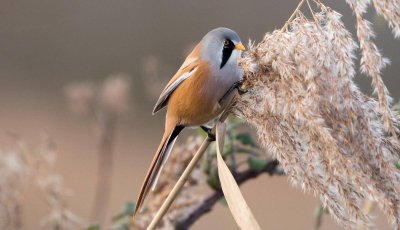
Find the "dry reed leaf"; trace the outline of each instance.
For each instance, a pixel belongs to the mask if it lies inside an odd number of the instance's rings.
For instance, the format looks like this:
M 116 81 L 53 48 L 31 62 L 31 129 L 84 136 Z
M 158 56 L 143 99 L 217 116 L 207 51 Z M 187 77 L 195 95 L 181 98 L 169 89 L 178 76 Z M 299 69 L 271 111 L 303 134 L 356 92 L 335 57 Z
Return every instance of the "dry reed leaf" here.
M 252 230 L 259 230 L 261 229 L 250 209 L 243 197 L 243 196 L 233 176 L 224 161 L 221 154 L 223 150 L 225 135 L 226 127 L 225 123 L 218 122 L 216 126 L 216 136 L 217 152 L 218 172 L 221 185 L 223 192 L 230 210 L 236 222 L 241 229 Z

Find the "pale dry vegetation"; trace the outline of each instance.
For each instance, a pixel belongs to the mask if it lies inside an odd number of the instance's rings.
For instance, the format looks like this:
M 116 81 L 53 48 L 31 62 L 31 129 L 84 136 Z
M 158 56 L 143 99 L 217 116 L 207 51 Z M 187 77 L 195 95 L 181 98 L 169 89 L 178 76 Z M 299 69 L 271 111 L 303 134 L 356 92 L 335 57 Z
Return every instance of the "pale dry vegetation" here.
M 289 22 L 285 28 L 266 34 L 262 41 L 256 45 L 250 44 L 250 48 L 241 63 L 245 70 L 244 88 L 249 90 L 239 99 L 234 112 L 256 127 L 259 138 L 264 147 L 278 159 L 293 184 L 320 197 L 321 201 L 327 208 L 329 212 L 343 227 L 352 229 L 361 224 L 372 226 L 370 215 L 363 212 L 363 203 L 368 199 L 375 200 L 389 217 L 396 229 L 400 228 L 400 175 L 394 164 L 399 159 L 400 149 L 399 142 L 398 115 L 390 109 L 391 99 L 381 76 L 381 71 L 387 62 L 381 55 L 372 40 L 373 34 L 370 24 L 363 16 L 370 1 L 347 1 L 354 12 L 357 20 L 357 43 L 342 23 L 340 14 L 318 2 L 316 4 L 319 10 L 313 13 L 312 19 L 308 19 L 299 11 L 293 21 Z M 361 51 L 361 72 L 371 77 L 377 100 L 362 93 L 354 82 L 356 71 L 354 67 L 355 52 L 359 46 Z M 373 1 L 377 11 L 385 16 L 397 37 L 400 21 L 396 20 L 400 11 L 398 1 Z
M 13 148 L 0 151 L 0 229 L 20 230 L 25 228 L 23 221 L 24 208 L 29 187 L 36 186 L 40 192 L 38 199 L 42 200 L 49 208 L 49 213 L 40 220 L 34 228 L 47 229 L 73 230 L 85 228 L 89 222 L 76 215 L 69 209 L 66 201 L 68 196 L 73 195 L 73 191 L 64 185 L 63 177 L 55 171 L 54 167 L 57 157 L 57 149 L 53 140 L 45 135 L 40 146 L 30 145 L 17 134 L 10 134 L 9 138 L 15 143 Z M 129 76 L 122 74 L 118 74 L 108 77 L 101 85 L 89 82 L 76 82 L 67 86 L 65 90 L 68 105 L 72 112 L 80 116 L 88 116 L 94 123 L 94 136 L 98 143 L 99 160 L 98 179 L 91 222 L 105 223 L 111 189 L 111 180 L 114 138 L 116 126 L 121 115 L 127 111 L 129 102 L 130 83 Z
M 249 42 L 248 50 L 239 63 L 245 71 L 242 89 L 247 91 L 237 99 L 232 112 L 255 127 L 261 147 L 242 128 L 243 123 L 237 119 L 229 119 L 223 156 L 239 185 L 266 172 L 270 175 L 288 176 L 293 185 L 320 198 L 321 204 L 334 219 L 345 229 L 374 228 L 373 220 L 364 205 L 371 200 L 377 203 L 389 219 L 395 229 L 400 229 L 400 175 L 396 165 L 399 161 L 400 152 L 399 135 L 399 116 L 391 106 L 392 100 L 382 78 L 381 71 L 389 62 L 383 57 L 374 42 L 374 35 L 371 23 L 363 16 L 369 7 L 373 7 L 387 22 L 396 38 L 400 38 L 400 2 L 396 0 L 346 0 L 356 19 L 356 41 L 341 20 L 341 15 L 319 1 L 301 0 L 299 6 L 282 29 L 267 33 L 259 43 Z M 45 138 L 42 145 L 38 147 L 29 146 L 19 138 L 14 137 L 16 145 L 14 149 L 0 151 L 0 229 L 23 229 L 22 217 L 24 202 L 24 191 L 31 181 L 38 186 L 50 211 L 38 224 L 42 229 L 79 229 L 89 224 L 68 210 L 65 197 L 72 193 L 63 184 L 62 176 L 55 172 L 56 147 L 49 138 Z M 111 191 L 111 177 L 116 126 L 121 115 L 128 111 L 130 83 L 126 75 L 114 75 L 101 84 L 86 82 L 72 83 L 65 91 L 70 109 L 77 114 L 90 117 L 94 122 L 99 158 L 97 187 L 93 205 L 92 220 L 105 228 L 106 212 Z M 159 225 L 159 229 L 187 229 L 218 202 L 224 201 L 219 179 L 215 146 L 211 146 L 200 164 L 194 170 L 182 191 Z M 190 160 L 200 146 L 202 139 L 199 135 L 188 139 L 183 145 L 175 147 L 154 192 L 150 196 L 143 212 L 139 214 L 132 224 L 131 219 L 134 204 L 128 202 L 125 210 L 113 217 L 111 230 L 145 229 L 149 224 Z M 144 73 L 150 76 L 147 80 L 147 93 L 153 97 L 160 87 L 158 76 L 161 64 L 157 58 L 149 57 L 144 60 Z M 356 60 L 360 62 L 360 73 L 371 77 L 374 90 L 373 98 L 361 92 L 354 81 Z M 307 8 L 311 10 L 309 18 L 303 13 Z M 95 225 L 87 228 L 93 230 L 101 228 Z M 360 51 L 360 60 L 356 59 L 356 51 Z
M 25 197 L 29 186 L 36 186 L 41 190 L 41 195 L 40 199 L 48 205 L 49 209 L 49 213 L 40 220 L 37 227 L 41 229 L 53 229 L 74 230 L 85 226 L 84 221 L 70 210 L 66 202 L 66 197 L 72 194 L 71 190 L 64 185 L 62 176 L 55 171 L 54 165 L 57 155 L 57 151 L 56 147 L 50 138 L 44 136 L 42 142 L 39 146 L 34 146 L 30 145 L 14 134 L 9 137 L 15 139 L 15 147 L 9 150 L 0 151 L 0 229 L 20 230 L 24 228 L 23 218 L 25 202 Z

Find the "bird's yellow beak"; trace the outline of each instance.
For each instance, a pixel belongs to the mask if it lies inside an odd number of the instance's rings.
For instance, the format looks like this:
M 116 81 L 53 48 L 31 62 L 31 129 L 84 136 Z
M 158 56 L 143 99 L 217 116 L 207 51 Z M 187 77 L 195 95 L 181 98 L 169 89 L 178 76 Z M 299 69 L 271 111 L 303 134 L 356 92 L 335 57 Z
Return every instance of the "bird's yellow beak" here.
M 242 51 L 246 49 L 245 48 L 244 46 L 241 42 L 235 45 L 235 49 L 242 50 Z

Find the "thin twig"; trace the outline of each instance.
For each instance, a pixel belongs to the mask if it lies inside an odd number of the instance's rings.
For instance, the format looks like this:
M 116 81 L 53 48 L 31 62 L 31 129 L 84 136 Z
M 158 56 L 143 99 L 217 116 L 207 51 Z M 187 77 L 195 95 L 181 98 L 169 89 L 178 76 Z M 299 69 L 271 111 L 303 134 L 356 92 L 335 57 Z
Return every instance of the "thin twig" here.
M 299 11 L 302 6 L 305 2 L 307 0 L 301 0 L 301 2 L 299 3 L 297 7 L 289 18 L 284 25 L 281 30 L 282 32 L 287 30 L 287 28 L 290 22 L 294 19 L 296 15 Z
M 168 210 L 179 193 L 190 175 L 191 172 L 201 158 L 203 154 L 209 145 L 212 141 L 208 136 L 203 142 L 199 149 L 194 156 L 178 181 L 171 191 L 161 207 L 154 218 L 153 219 L 147 229 L 151 230 L 155 229 L 157 225 Z
M 309 2 L 309 0 L 306 0 L 308 6 L 314 20 L 314 21 L 318 21 L 317 20 L 314 13 L 312 8 Z
M 255 153 L 259 155 L 262 155 L 264 153 L 261 149 L 254 147 L 250 145 L 246 145 L 241 143 L 237 141 L 234 144 L 235 147 L 237 151 L 235 152 L 240 152 L 242 151 Z
M 203 142 L 199 149 L 194 156 L 186 168 L 168 196 L 165 200 L 161 207 L 158 211 L 148 227 L 147 230 L 154 230 L 173 202 L 187 180 L 191 172 L 201 158 L 204 153 L 210 144 L 213 140 L 207 137 Z M 219 120 L 222 122 L 224 122 L 229 114 L 231 108 L 234 103 L 234 97 L 238 94 L 237 89 L 235 89 L 226 100 L 227 104 L 226 108 Z M 215 125 L 211 132 L 215 135 Z
M 101 224 L 100 226 L 104 226 L 107 220 L 106 216 L 108 208 L 111 191 L 113 163 L 113 151 L 116 125 L 117 121 L 117 117 L 114 113 L 110 113 L 106 115 L 104 120 L 99 123 L 100 131 L 98 147 L 98 170 L 96 187 L 93 206 L 92 207 L 92 221 L 95 221 Z
M 176 223 L 175 228 L 177 230 L 186 230 L 190 228 L 197 220 L 205 214 L 211 211 L 213 206 L 220 200 L 223 196 L 222 190 L 216 190 L 205 199 L 202 203 L 197 206 L 197 208 L 184 218 Z M 279 162 L 277 160 L 273 160 L 267 163 L 264 169 L 260 171 L 256 171 L 251 169 L 239 173 L 235 175 L 235 179 L 239 185 L 240 185 L 249 180 L 254 179 L 264 173 L 268 173 L 270 176 L 275 175 L 284 175 L 284 173 L 278 169 Z

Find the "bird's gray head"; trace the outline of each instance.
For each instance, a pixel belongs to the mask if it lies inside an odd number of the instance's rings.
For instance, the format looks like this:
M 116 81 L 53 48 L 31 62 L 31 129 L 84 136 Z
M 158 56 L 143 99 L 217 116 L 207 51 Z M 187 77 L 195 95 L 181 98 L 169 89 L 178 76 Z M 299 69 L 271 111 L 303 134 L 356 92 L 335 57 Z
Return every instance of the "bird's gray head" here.
M 202 46 L 201 55 L 203 59 L 207 61 L 215 68 L 221 69 L 232 64 L 237 65 L 237 59 L 240 57 L 241 53 L 245 48 L 241 42 L 240 38 L 236 32 L 232 30 L 227 28 L 219 27 L 207 33 L 203 38 L 201 42 Z

